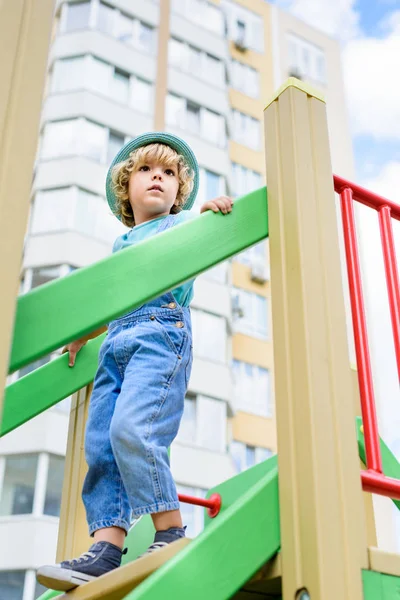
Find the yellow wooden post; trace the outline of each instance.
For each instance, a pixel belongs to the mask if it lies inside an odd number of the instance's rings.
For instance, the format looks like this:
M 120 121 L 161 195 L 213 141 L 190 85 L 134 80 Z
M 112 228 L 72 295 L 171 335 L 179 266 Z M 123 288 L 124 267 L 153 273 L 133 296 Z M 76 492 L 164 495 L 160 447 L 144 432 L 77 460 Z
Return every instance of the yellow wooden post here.
M 87 469 L 84 452 L 84 437 L 92 384 L 73 395 L 71 409 L 68 436 L 61 509 L 57 551 L 57 562 L 77 556 L 88 549 L 92 542 L 89 536 L 84 507 L 81 496 L 83 484 Z
M 281 89 L 265 110 L 265 132 L 270 240 L 272 302 L 280 496 L 283 590 L 284 600 L 307 597 L 306 589 L 311 600 L 362 600 L 361 568 L 368 568 L 364 514 L 354 420 L 352 383 L 350 374 L 334 195 L 325 103 L 319 96 L 293 77 Z
M 54 0 L 2 0 L 0 4 L 0 203 L 0 287 L 1 291 L 0 330 L 0 381 L 4 383 L 8 367 L 9 350 L 12 336 L 16 296 L 18 291 L 24 237 L 28 217 L 33 165 L 37 146 L 39 123 L 54 5 Z M 0 415 L 3 395 L 0 393 Z

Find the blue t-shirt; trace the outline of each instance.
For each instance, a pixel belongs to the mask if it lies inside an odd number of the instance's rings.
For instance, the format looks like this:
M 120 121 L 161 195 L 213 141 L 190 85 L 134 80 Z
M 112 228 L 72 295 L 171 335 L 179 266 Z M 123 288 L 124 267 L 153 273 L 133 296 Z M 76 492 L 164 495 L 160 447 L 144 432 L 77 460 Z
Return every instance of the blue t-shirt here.
M 117 238 L 114 243 L 112 251 L 114 253 L 120 250 L 127 248 L 155 235 L 162 220 L 168 216 L 162 216 L 140 224 L 135 226 L 127 232 Z M 193 297 L 193 287 L 194 279 L 192 279 L 171 291 L 178 304 L 188 307 Z M 176 215 L 173 226 L 189 221 L 198 216 L 197 214 L 187 210 L 183 210 Z

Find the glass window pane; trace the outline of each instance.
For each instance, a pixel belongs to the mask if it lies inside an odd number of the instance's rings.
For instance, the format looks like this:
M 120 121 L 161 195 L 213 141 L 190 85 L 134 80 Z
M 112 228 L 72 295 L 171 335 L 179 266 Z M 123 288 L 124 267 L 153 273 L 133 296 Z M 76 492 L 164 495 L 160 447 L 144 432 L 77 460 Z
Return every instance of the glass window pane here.
M 1 495 L 0 504 L 0 516 L 28 514 L 32 513 L 38 457 L 37 455 L 11 455 L 6 457 L 6 463 L 4 479 Z
M 255 448 L 250 446 L 246 446 L 246 464 L 247 468 L 251 467 L 255 465 Z
M 82 154 L 91 159 L 101 162 L 104 158 L 104 153 L 106 145 L 106 140 L 107 130 L 101 126 L 86 120 L 84 120 L 80 125 L 80 136 L 82 148 Z
M 187 103 L 186 120 L 186 129 L 192 133 L 199 134 L 200 126 L 200 107 L 189 102 Z
M 60 92 L 72 90 L 81 89 L 85 87 L 84 64 L 84 57 L 73 57 L 75 58 L 62 59 L 55 62 L 53 73 L 52 86 L 53 92 Z
M 34 201 L 31 222 L 31 233 L 35 234 L 54 231 L 60 231 L 68 229 L 72 221 L 71 218 L 75 210 L 73 192 L 71 188 L 62 188 L 54 190 L 45 190 L 37 193 Z
M 90 66 L 88 70 L 87 85 L 93 90 L 106 95 L 110 95 L 110 82 L 113 72 L 112 66 L 108 63 L 102 60 L 95 57 L 90 57 Z
M 217 113 L 214 112 L 207 109 L 203 109 L 202 114 L 202 137 L 214 143 L 220 147 L 225 147 L 226 142 L 225 129 L 225 122 L 223 117 Z
M 227 407 L 225 402 L 199 395 L 197 398 L 197 437 L 199 445 L 210 450 L 218 452 L 224 452 L 226 448 L 226 433 Z
M 43 514 L 55 516 L 59 516 L 60 514 L 61 497 L 63 481 L 65 458 L 53 455 L 49 457 L 49 464 L 48 475 L 44 508 Z
M 166 120 L 168 124 L 176 126 L 181 127 L 182 125 L 183 116 L 185 112 L 185 105 L 183 99 L 179 97 L 172 94 L 168 94 L 166 101 Z
M 221 176 L 205 169 L 206 183 L 206 195 L 207 201 L 220 196 Z
M 150 52 L 154 50 L 154 29 L 151 27 L 139 21 L 138 35 L 137 44 L 143 51 Z
M 87 28 L 89 26 L 90 8 L 90 1 L 81 2 L 73 3 L 68 4 L 66 23 L 66 31 L 69 31 Z
M 133 23 L 133 19 L 130 17 L 122 13 L 120 13 L 117 17 L 116 35 L 117 39 L 130 44 L 133 40 L 133 30 L 134 32 Z
M 0 598 L 6 600 L 22 600 L 23 596 L 25 577 L 25 571 L 19 570 L 13 571 L 0 571 Z
M 178 435 L 177 440 L 181 442 L 188 442 L 193 444 L 196 443 L 196 399 L 189 397 L 185 397 L 184 404 L 184 411 L 181 422 Z
M 153 110 L 152 85 L 148 82 L 138 78 L 134 78 L 132 83 L 131 94 L 131 106 L 144 113 L 151 113 Z
M 192 314 L 192 319 L 194 346 L 194 350 L 196 355 L 209 360 L 214 360 L 222 362 L 226 362 L 226 322 L 224 318 L 213 314 L 193 309 Z
M 42 158 L 46 159 L 51 158 L 56 158 L 62 156 L 76 155 L 78 152 L 78 141 L 76 131 L 77 120 L 73 119 L 71 120 L 48 123 L 45 127 L 42 146 Z
M 111 132 L 110 131 L 107 152 L 107 163 L 111 163 L 114 158 L 118 152 L 124 144 L 125 137 L 121 135 Z
M 224 35 L 224 21 L 222 12 L 220 8 L 211 4 L 207 3 L 205 5 L 206 17 L 204 20 L 203 25 L 214 32 L 219 35 Z
M 225 79 L 224 74 L 224 66 L 223 62 L 219 59 L 211 55 L 206 54 L 206 71 L 205 75 L 208 79 L 214 83 L 219 84 L 223 84 Z
M 114 20 L 116 11 L 113 7 L 106 4 L 100 1 L 99 7 L 97 28 L 105 33 L 112 35 L 114 32 Z
M 183 69 L 185 68 L 185 59 L 186 49 L 185 45 L 181 42 L 171 37 L 169 41 L 168 52 L 168 58 L 169 64 Z
M 130 75 L 118 69 L 115 69 L 113 75 L 111 89 L 111 94 L 114 99 L 120 103 L 126 104 L 128 101 L 129 93 Z
M 56 265 L 58 266 L 37 268 L 33 269 L 32 284 L 31 288 L 34 288 L 44 284 L 57 278 L 60 277 L 60 265 Z
M 201 71 L 201 52 L 191 46 L 188 46 L 188 66 L 189 71 L 195 74 L 199 74 Z
M 244 444 L 235 440 L 233 440 L 230 445 L 230 453 L 237 471 L 240 472 L 246 468 L 246 448 Z

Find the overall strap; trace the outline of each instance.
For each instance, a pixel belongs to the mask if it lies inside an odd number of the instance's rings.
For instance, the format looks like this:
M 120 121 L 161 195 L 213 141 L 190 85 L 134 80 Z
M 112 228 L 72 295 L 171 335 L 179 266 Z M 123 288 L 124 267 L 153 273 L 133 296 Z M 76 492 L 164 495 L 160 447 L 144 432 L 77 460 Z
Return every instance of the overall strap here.
M 169 214 L 171 215 L 166 216 L 166 218 L 161 221 L 156 233 L 160 233 L 160 232 L 164 231 L 173 226 L 175 219 L 176 215 L 175 215 Z

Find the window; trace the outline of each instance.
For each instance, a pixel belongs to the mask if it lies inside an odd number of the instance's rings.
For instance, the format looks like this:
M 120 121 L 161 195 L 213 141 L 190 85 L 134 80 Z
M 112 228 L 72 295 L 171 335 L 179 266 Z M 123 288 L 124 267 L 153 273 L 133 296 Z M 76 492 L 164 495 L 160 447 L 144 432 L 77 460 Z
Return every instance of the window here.
M 33 269 L 31 286 L 31 290 L 37 287 L 53 280 L 64 275 L 73 270 L 73 268 L 66 265 L 61 266 L 57 266 L 47 267 L 41 267 Z M 65 266 L 66 270 L 62 268 Z
M 226 147 L 226 131 L 225 120 L 223 116 L 203 107 L 200 107 L 189 101 L 174 94 L 168 93 L 166 101 L 166 120 L 169 125 L 179 127 L 195 133 L 194 129 L 198 127 L 198 132 L 201 137 L 210 141 L 221 147 Z M 198 126 L 198 118 L 199 116 L 200 122 Z
M 322 49 L 300 37 L 294 34 L 288 34 L 287 40 L 288 54 L 288 68 L 289 74 L 296 76 L 300 78 L 305 78 L 317 83 L 322 84 L 326 84 L 326 69 L 325 56 Z
M 77 57 L 62 59 L 55 61 L 53 72 L 52 85 L 52 90 L 54 93 L 85 88 L 85 58 L 82 56 Z
M 200 207 L 207 201 L 219 196 L 226 194 L 226 182 L 225 177 L 201 167 L 200 166 L 199 188 L 194 207 L 194 210 L 200 210 Z
M 12 571 L 0 571 L 0 598 L 7 600 L 23 600 L 23 595 L 25 579 L 25 571 L 19 570 Z
M 131 99 L 130 104 L 139 111 L 143 113 L 151 113 L 153 110 L 153 104 L 152 85 L 146 81 L 143 80 L 137 77 L 132 78 L 131 91 Z
M 113 7 L 103 2 L 99 3 L 98 13 L 97 28 L 101 31 L 105 33 L 112 35 L 114 31 L 114 21 L 116 12 Z
M 116 133 L 110 132 L 109 137 L 107 149 L 107 163 L 110 164 L 115 157 L 118 152 L 124 144 L 125 140 L 124 136 Z
M 224 21 L 223 14 L 220 8 L 204 0 L 172 0 L 172 10 L 187 19 L 221 36 L 224 34 Z
M 180 507 L 183 523 L 187 526 L 186 535 L 190 538 L 195 538 L 204 529 L 204 508 L 186 503 L 181 503 Z M 206 497 L 206 490 L 199 488 L 195 488 L 177 484 L 177 493 L 186 495 L 204 498 Z
M 267 298 L 247 291 L 240 288 L 232 287 L 232 293 L 233 307 L 241 309 L 242 316 L 235 319 L 234 323 L 236 332 L 265 339 L 268 337 L 267 316 Z
M 198 134 L 200 130 L 200 107 L 191 102 L 187 102 L 186 125 L 187 130 L 194 134 Z
M 233 192 L 234 196 L 241 196 L 249 193 L 261 187 L 262 185 L 262 176 L 261 174 L 250 169 L 248 169 L 241 165 L 233 162 L 232 164 L 233 186 Z
M 196 428 L 197 424 L 196 413 L 196 398 L 194 397 L 186 396 L 184 402 L 184 410 L 182 418 L 180 425 L 179 432 L 177 437 L 178 441 L 192 443 L 196 440 Z
M 223 61 L 219 59 L 182 41 L 180 41 L 174 38 L 170 38 L 168 54 L 170 65 L 189 73 L 194 76 L 206 80 L 208 83 L 221 86 L 225 83 L 225 74 Z
M 260 125 L 260 121 L 235 109 L 232 111 L 233 117 L 233 139 L 237 142 L 250 147 L 258 151 L 260 147 L 260 136 L 261 130 Z
M 106 150 L 108 135 L 108 130 L 102 126 L 82 118 L 65 121 L 51 122 L 46 124 L 43 136 L 42 149 L 41 156 L 45 159 L 55 158 L 74 155 L 82 155 L 99 162 L 104 162 L 106 159 Z
M 266 246 L 266 242 L 262 241 L 238 254 L 233 257 L 236 262 L 239 262 L 247 266 L 253 267 L 261 264 L 265 265 L 268 273 L 269 269 L 269 265 L 267 263 Z
M 225 402 L 201 395 L 195 397 L 187 396 L 185 400 L 184 412 L 179 431 L 176 440 L 181 443 L 198 446 L 216 452 L 224 452 L 226 448 L 227 407 Z
M 256 365 L 234 360 L 232 366 L 233 370 L 234 392 L 235 407 L 239 410 L 261 416 L 270 417 L 272 414 L 272 407 L 270 387 L 270 374 L 268 370 Z
M 66 31 L 71 31 L 83 29 L 88 28 L 89 24 L 90 12 L 91 5 L 90 1 L 86 1 L 82 2 L 76 2 L 67 4 L 66 11 L 66 20 L 65 27 Z
M 192 322 L 194 346 L 195 355 L 205 359 L 218 361 L 224 363 L 226 362 L 226 346 L 227 342 L 226 325 L 226 321 L 224 317 L 219 316 L 195 309 L 192 309 Z
M 77 187 L 70 187 L 38 191 L 34 199 L 30 233 L 33 235 L 52 232 L 71 231 L 77 231 L 81 233 L 111 244 L 117 236 L 124 231 L 123 226 L 110 213 L 108 205 L 102 197 Z M 32 288 L 60 276 L 60 267 L 48 267 L 34 270 L 33 275 Z M 71 270 L 67 268 L 67 273 Z
M 136 21 L 137 35 L 137 39 L 136 43 L 134 42 L 139 48 L 145 52 L 149 52 L 155 50 L 155 41 L 154 28 L 151 27 L 139 21 Z
M 116 68 L 115 67 L 113 74 L 112 84 L 111 89 L 111 94 L 115 100 L 121 103 L 127 103 L 129 98 L 129 94 L 130 76 L 126 73 Z
M 228 0 L 222 0 L 221 5 L 226 17 L 228 38 L 242 47 L 246 48 L 250 48 L 258 52 L 264 52 L 264 34 L 263 21 L 262 17 L 245 8 L 240 6 L 236 3 Z
M 36 474 L 38 461 L 38 455 L 10 455 L 5 458 L 5 471 L 3 484 L 1 492 L 0 507 L 0 516 L 4 516 L 28 514 L 32 513 L 35 489 Z
M 232 87 L 253 98 L 258 98 L 260 93 L 259 86 L 259 72 L 255 69 L 247 65 L 235 60 L 232 60 L 231 65 L 231 83 Z
M 270 449 L 266 448 L 256 447 L 233 440 L 229 449 L 238 473 L 264 461 L 271 457 L 273 453 Z
M 119 18 L 117 19 L 116 32 L 116 37 L 121 41 L 132 44 L 134 41 L 134 19 L 120 12 Z
M 49 463 L 47 481 L 46 491 L 43 514 L 59 517 L 60 513 L 61 500 L 64 472 L 64 465 L 65 461 L 64 457 L 56 456 L 54 455 L 49 457 Z

